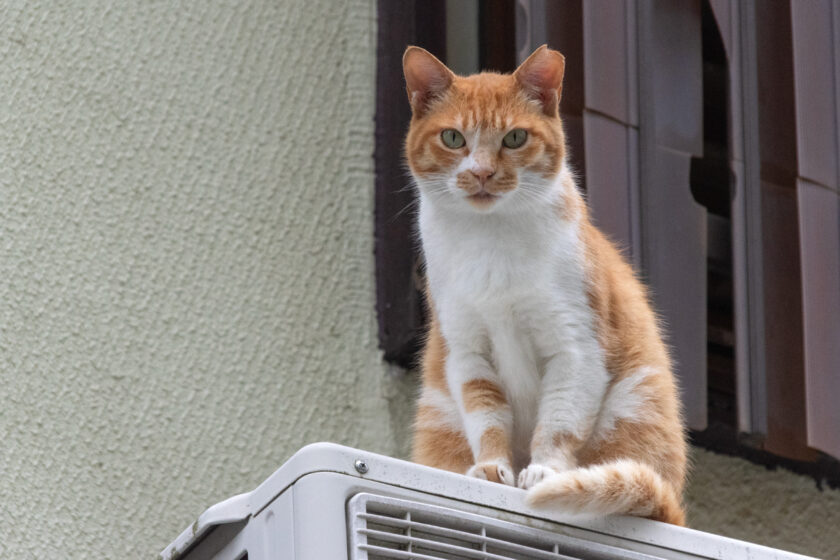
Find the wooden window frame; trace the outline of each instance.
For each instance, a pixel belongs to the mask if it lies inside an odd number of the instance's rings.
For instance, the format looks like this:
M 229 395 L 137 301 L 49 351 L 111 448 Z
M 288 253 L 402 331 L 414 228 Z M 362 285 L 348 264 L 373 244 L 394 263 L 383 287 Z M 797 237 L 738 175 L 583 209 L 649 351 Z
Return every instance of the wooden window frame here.
M 410 118 L 410 109 L 407 101 L 402 70 L 402 55 L 407 45 L 419 44 L 443 60 L 446 56 L 445 0 L 378 0 L 377 63 L 375 129 L 375 197 L 374 242 L 376 269 L 376 297 L 380 347 L 383 351 L 385 360 L 405 368 L 413 367 L 422 342 L 425 317 L 421 275 L 421 259 L 416 233 L 414 206 L 416 202 L 409 175 L 404 164 L 403 142 Z

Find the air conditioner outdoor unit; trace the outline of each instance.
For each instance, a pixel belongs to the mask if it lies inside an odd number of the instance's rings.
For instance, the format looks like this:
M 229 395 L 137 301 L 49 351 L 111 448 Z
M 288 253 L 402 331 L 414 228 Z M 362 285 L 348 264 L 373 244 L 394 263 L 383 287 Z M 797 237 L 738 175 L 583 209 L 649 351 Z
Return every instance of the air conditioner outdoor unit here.
M 637 518 L 624 517 L 586 518 L 565 516 L 557 512 L 531 509 L 524 503 L 524 491 L 334 444 L 319 443 L 304 447 L 252 492 L 235 496 L 209 508 L 160 554 L 164 560 L 397 560 L 546 560 L 579 559 L 605 560 L 700 559 L 801 560 L 807 557 L 714 535 Z

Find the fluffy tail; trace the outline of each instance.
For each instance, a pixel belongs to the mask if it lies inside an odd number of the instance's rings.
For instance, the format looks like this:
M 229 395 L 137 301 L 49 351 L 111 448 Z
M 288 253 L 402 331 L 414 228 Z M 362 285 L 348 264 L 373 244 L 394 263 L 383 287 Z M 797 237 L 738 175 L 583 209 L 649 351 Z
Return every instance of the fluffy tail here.
M 681 526 L 685 526 L 685 516 L 678 496 L 673 487 L 650 467 L 640 462 L 632 460 L 621 460 L 614 462 L 566 471 L 549 477 L 536 485 L 528 492 L 527 501 L 534 506 L 552 506 L 576 512 L 604 515 L 611 514 L 622 514 L 644 517 Z

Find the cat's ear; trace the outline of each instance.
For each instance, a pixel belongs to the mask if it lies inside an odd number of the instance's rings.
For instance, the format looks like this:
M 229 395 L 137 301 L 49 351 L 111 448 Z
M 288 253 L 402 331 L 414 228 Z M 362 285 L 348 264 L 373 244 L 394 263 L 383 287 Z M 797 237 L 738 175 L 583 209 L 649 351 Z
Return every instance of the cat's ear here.
M 429 52 L 419 47 L 409 46 L 406 50 L 403 57 L 403 66 L 408 96 L 413 111 L 416 116 L 421 116 L 431 102 L 447 90 L 453 82 L 454 74 L 441 62 Z
M 561 95 L 563 78 L 565 66 L 565 60 L 562 54 L 543 45 L 531 54 L 514 72 L 514 76 L 520 86 L 528 96 L 537 101 L 542 105 L 544 113 L 549 116 L 556 116 Z

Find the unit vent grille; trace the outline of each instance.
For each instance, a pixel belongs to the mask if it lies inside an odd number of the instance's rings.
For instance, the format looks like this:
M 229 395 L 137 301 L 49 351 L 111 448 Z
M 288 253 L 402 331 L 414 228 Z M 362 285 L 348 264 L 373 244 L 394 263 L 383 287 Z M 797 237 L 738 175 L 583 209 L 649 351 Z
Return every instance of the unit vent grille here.
M 369 494 L 358 494 L 349 501 L 348 510 L 351 527 L 350 559 L 355 560 L 563 560 L 650 560 L 662 558 L 544 530 L 448 508 Z

